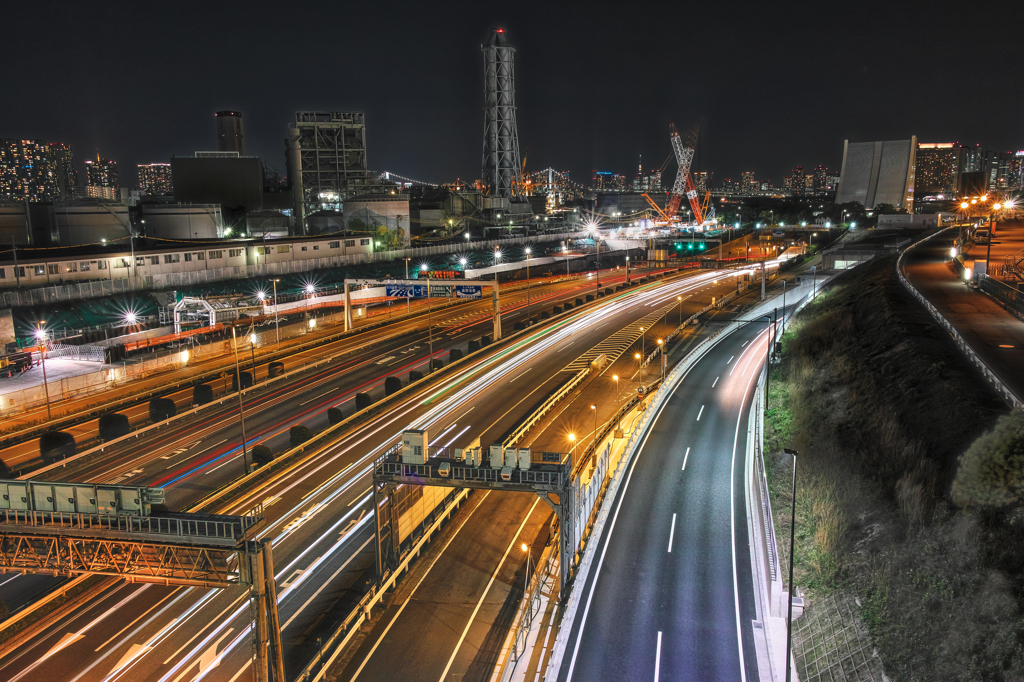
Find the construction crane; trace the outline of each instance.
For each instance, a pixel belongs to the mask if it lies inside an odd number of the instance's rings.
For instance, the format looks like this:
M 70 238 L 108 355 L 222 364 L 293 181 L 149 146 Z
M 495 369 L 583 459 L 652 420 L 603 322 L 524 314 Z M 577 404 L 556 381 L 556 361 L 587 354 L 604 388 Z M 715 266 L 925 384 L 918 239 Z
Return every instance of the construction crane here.
M 699 204 L 694 203 L 697 195 L 690 174 L 690 170 L 695 149 L 697 132 L 697 125 L 692 127 L 686 137 L 685 142 L 680 136 L 674 124 L 670 123 L 670 142 L 678 165 L 677 174 L 670 198 L 665 212 L 670 218 L 674 218 L 678 213 L 684 194 L 686 195 L 695 211 L 699 209 Z

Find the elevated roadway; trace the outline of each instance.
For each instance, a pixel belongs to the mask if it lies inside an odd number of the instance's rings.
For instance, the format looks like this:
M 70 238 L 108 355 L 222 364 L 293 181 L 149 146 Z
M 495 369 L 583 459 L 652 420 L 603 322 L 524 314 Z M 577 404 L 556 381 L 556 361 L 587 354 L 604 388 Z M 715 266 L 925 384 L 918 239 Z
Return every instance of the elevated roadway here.
M 510 346 L 464 363 L 429 390 L 410 396 L 346 434 L 216 511 L 227 512 L 247 509 L 262 501 L 269 521 L 262 535 L 273 539 L 288 670 L 294 672 L 318 652 L 315 640 L 346 614 L 368 580 L 366 571 L 372 563 L 368 465 L 373 455 L 393 444 L 406 427 L 428 427 L 454 447 L 466 447 L 474 438 L 495 439 L 513 427 L 547 391 L 565 379 L 557 374 L 582 348 L 588 348 L 645 314 L 648 308 L 703 289 L 708 299 L 714 272 L 704 272 L 671 282 L 661 281 L 631 289 L 520 337 Z M 245 594 L 112 583 L 100 599 L 89 601 L 66 618 L 56 620 L 0 662 L 0 679 L 149 679 L 160 680 L 235 679 L 249 673 L 248 612 Z M 240 468 L 239 453 L 223 455 L 217 462 L 200 462 L 206 453 L 181 453 L 193 459 L 159 464 L 175 440 L 139 450 L 132 465 L 143 470 L 131 480 L 164 483 L 172 506 L 181 505 L 235 477 Z M 291 394 L 281 397 L 262 421 L 277 427 L 301 401 Z M 205 439 L 224 437 L 196 430 Z

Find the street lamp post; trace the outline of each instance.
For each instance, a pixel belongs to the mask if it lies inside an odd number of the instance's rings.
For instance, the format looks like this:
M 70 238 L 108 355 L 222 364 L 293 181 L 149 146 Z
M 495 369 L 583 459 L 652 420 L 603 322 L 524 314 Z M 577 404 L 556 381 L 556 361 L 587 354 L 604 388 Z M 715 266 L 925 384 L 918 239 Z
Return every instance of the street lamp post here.
M 526 247 L 525 252 L 527 264 L 527 295 L 528 299 L 526 312 L 527 314 L 527 318 L 529 321 L 530 313 L 529 315 L 530 307 L 530 285 L 531 287 L 529 272 L 529 266 L 531 250 L 530 247 Z
M 812 272 L 812 299 L 816 299 L 816 266 L 812 264 L 811 268 Z
M 280 350 L 279 318 L 276 285 L 280 279 L 274 279 L 273 282 L 274 302 L 275 308 L 275 323 L 276 341 L 278 350 Z
M 679 323 L 676 327 L 681 326 L 681 304 L 683 299 L 681 295 L 677 296 L 678 305 L 678 309 Z
M 242 384 L 238 359 L 237 341 L 235 327 L 232 326 L 233 347 L 236 370 L 236 378 L 238 394 L 240 423 L 241 428 L 244 471 L 247 476 L 250 472 L 250 466 L 247 458 L 246 445 L 246 438 L 244 424 L 244 411 L 242 395 Z
M 664 386 L 665 379 L 666 361 L 666 355 L 663 340 L 658 338 L 657 343 L 659 347 L 662 363 L 661 361 L 662 369 L 662 386 Z
M 571 449 L 571 460 L 570 465 L 575 465 L 575 455 L 576 437 L 574 433 L 570 433 L 568 437 L 572 444 Z
M 407 315 L 410 311 L 411 292 L 407 287 L 406 291 L 407 305 Z M 404 258 L 405 264 L 405 276 L 407 283 L 409 279 L 408 268 L 408 264 L 411 259 L 409 258 Z M 408 283 L 406 286 L 409 287 Z
M 627 255 L 625 259 L 626 263 L 626 274 L 625 281 L 627 286 L 629 285 L 630 263 L 629 265 L 630 257 Z
M 253 384 L 257 383 L 256 382 L 256 366 L 254 354 L 254 350 L 257 340 L 257 336 L 254 332 L 249 335 L 252 367 L 252 372 Z
M 639 370 L 641 374 L 641 392 L 643 392 L 644 385 L 643 378 L 641 353 L 635 353 L 635 358 L 638 362 Z
M 46 346 L 46 333 L 41 326 L 45 324 L 45 320 L 37 321 L 37 330 L 36 334 L 41 346 L 40 355 L 44 381 L 44 390 L 48 420 L 52 420 L 50 400 L 49 398 L 47 377 L 45 364 Z
M 432 373 L 433 369 L 432 336 L 432 307 L 430 299 L 431 295 L 430 277 L 428 275 L 427 282 L 427 294 L 428 316 L 428 330 L 429 350 L 428 373 Z M 428 266 L 424 263 L 421 267 L 421 271 L 426 271 Z
M 532 557 L 529 546 L 524 542 L 521 546 L 523 552 L 527 553 L 527 561 L 524 585 L 524 598 L 527 599 L 527 609 L 532 611 L 532 600 L 529 593 L 530 577 L 530 565 Z
M 795 515 L 796 497 L 796 463 L 798 451 L 786 447 L 783 451 L 793 457 L 793 469 L 791 489 L 792 502 L 791 509 L 791 530 L 789 554 L 789 581 L 787 629 L 786 682 L 790 682 L 791 678 L 792 632 L 792 618 L 794 561 L 795 527 L 796 519 Z

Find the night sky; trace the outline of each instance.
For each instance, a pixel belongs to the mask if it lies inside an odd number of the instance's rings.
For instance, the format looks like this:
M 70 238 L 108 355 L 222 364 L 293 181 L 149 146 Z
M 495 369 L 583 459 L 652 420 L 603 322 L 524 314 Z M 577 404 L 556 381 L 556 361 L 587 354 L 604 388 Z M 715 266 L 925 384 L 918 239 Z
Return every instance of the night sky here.
M 921 141 L 956 141 L 999 150 L 1024 149 L 1024 41 L 1020 39 L 1024 2 L 952 3 L 869 2 L 471 3 L 346 1 L 325 3 L 74 3 L 18 2 L 4 14 L 4 105 L 0 111 L 0 136 L 72 142 L 79 170 L 95 149 L 119 162 L 122 185 L 136 186 L 135 165 L 217 148 L 213 112 L 232 108 L 244 113 L 247 153 L 261 155 L 284 173 L 283 138 L 296 110 L 366 112 L 369 166 L 428 182 L 479 178 L 482 126 L 482 42 L 494 27 L 503 26 L 515 48 L 520 150 L 529 148 L 528 169 L 565 168 L 580 182 L 596 168 L 633 176 L 641 153 L 645 169 L 661 166 L 669 152 L 668 123 L 685 130 L 699 118 L 703 121 L 700 169 L 715 171 L 715 182 L 749 169 L 777 184 L 795 165 L 840 167 L 843 140 L 904 139 L 915 133 Z

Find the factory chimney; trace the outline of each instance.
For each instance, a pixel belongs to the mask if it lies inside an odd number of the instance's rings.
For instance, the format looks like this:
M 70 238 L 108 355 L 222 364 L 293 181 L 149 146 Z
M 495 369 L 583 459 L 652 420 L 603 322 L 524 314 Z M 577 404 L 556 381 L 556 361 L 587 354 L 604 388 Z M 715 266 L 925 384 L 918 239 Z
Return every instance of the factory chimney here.
M 222 152 L 237 152 L 239 156 L 244 156 L 244 147 L 242 113 L 234 111 L 220 111 L 215 113 L 217 126 L 218 150 Z

